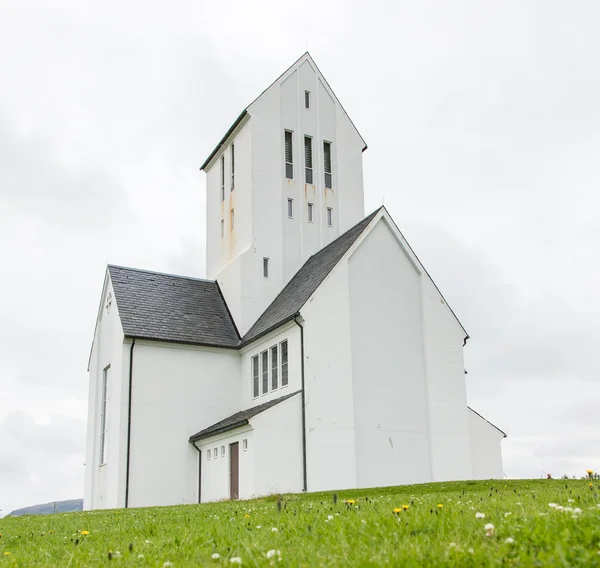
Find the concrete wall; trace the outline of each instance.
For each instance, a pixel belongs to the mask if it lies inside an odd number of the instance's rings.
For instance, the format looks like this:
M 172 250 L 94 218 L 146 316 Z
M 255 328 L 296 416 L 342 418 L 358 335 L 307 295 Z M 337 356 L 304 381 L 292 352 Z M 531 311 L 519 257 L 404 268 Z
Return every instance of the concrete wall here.
M 365 487 L 406 484 L 432 480 L 429 435 L 427 390 L 425 371 L 421 293 L 422 275 L 382 218 L 348 260 L 349 272 L 353 396 L 355 424 L 357 487 Z
M 241 397 L 239 356 L 237 352 L 164 343 L 137 341 L 134 351 L 130 472 L 130 507 L 198 503 L 198 453 L 188 441 L 190 436 L 240 410 Z
M 472 458 L 472 479 L 503 479 L 503 470 L 501 448 L 501 442 L 504 437 L 504 434 L 472 410 L 468 408 L 468 422 L 470 442 L 470 446 Z
M 123 332 L 111 283 L 107 272 L 89 365 L 88 415 L 84 491 L 84 509 L 114 508 L 124 505 L 124 484 L 126 451 L 123 442 L 126 438 L 127 426 L 127 408 L 128 394 L 126 377 L 128 372 L 128 352 L 123 343 Z M 100 465 L 100 441 L 103 370 L 110 365 L 107 387 L 107 432 L 106 437 L 107 457 L 105 465 Z M 107 308 L 108 297 L 112 298 L 110 312 Z

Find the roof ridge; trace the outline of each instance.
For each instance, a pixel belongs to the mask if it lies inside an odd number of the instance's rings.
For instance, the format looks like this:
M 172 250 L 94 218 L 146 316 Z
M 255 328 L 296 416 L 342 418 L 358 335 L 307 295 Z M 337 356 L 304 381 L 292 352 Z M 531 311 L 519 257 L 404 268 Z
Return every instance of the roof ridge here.
M 124 270 L 149 274 L 153 274 L 163 276 L 201 282 L 214 283 L 216 284 L 216 280 L 213 280 L 196 277 L 188 276 L 157 271 L 145 269 L 142 269 L 112 264 L 107 264 L 107 268 L 114 268 Z

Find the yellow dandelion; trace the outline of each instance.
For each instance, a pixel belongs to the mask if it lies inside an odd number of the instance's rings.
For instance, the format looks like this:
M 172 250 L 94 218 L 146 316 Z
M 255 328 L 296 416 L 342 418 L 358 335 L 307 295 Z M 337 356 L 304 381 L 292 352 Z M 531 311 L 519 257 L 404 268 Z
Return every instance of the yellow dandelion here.
M 400 513 L 403 510 L 400 508 L 395 508 L 394 507 L 393 512 L 396 514 Z
M 80 534 L 83 535 L 89 535 L 90 533 L 90 532 L 86 530 L 84 530 L 80 531 Z
M 436 506 L 440 509 L 441 509 L 445 506 L 443 504 L 439 504 Z
M 592 474 L 594 471 L 590 469 L 589 469 L 585 471 L 589 474 Z
M 402 505 L 402 509 L 405 510 L 407 510 L 409 507 L 409 505 Z
M 350 500 L 346 500 L 346 502 L 348 505 L 352 505 L 356 503 L 356 500 L 352 499 L 348 499 Z
M 3 553 L 5 556 L 12 555 L 10 554 L 12 553 L 7 551 Z
M 589 487 L 591 490 L 594 486 L 593 483 L 589 483 Z
M 250 519 L 250 514 L 245 514 L 244 517 L 248 519 L 249 517 Z

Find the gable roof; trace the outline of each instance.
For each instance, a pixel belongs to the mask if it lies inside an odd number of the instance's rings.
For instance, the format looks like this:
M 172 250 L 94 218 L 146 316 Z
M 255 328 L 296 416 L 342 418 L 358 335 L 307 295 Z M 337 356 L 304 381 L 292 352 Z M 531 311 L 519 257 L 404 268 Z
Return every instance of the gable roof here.
M 367 145 L 364 139 L 354 124 L 350 117 L 333 91 L 331 87 L 318 67 L 308 50 L 280 75 L 248 105 L 241 112 L 222 138 L 202 164 L 199 170 L 204 170 L 224 145 L 229 137 L 237 127 L 248 114 L 248 109 L 265 93 L 276 84 L 291 70 L 295 67 L 303 60 L 308 60 L 315 68 L 319 74 L 344 113 L 348 118 L 364 144 L 363 148 L 363 152 L 367 149 Z
M 469 410 L 487 423 L 494 428 L 500 432 L 503 436 L 505 439 L 507 436 L 507 434 L 499 428 L 489 421 L 475 410 L 468 406 L 467 405 L 468 410 Z
M 193 442 L 219 434 L 248 424 L 250 419 L 270 408 L 302 392 L 299 390 L 292 393 L 251 408 L 243 411 L 238 412 L 204 429 L 190 437 L 188 441 Z
M 111 279 L 115 297 L 125 336 L 131 337 L 228 348 L 237 348 L 240 340 L 236 327 L 219 288 L 217 282 L 109 265 L 108 270 Z
M 247 344 L 273 329 L 294 318 L 315 291 L 352 245 L 356 241 L 380 210 L 381 208 L 372 213 L 360 222 L 308 259 L 305 263 L 258 319 L 242 339 L 242 344 Z

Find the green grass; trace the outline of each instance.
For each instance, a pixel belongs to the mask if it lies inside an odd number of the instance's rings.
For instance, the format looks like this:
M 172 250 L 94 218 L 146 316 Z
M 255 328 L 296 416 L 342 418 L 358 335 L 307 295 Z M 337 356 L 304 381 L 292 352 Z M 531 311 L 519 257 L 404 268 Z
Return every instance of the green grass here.
M 0 568 L 11 566 L 165 566 L 232 565 L 229 559 L 239 556 L 244 566 L 475 566 L 600 566 L 600 510 L 598 493 L 584 480 L 533 480 L 529 481 L 457 482 L 339 492 L 335 503 L 334 493 L 277 496 L 250 501 L 154 508 L 104 511 L 0 519 Z M 484 526 L 488 523 L 494 524 L 493 535 L 487 536 Z M 281 561 L 277 553 L 269 560 L 265 554 L 270 550 L 281 551 Z M 573 511 L 550 508 L 549 503 L 570 507 Z M 409 505 L 408 509 L 394 514 L 393 508 Z M 486 514 L 484 519 L 476 518 L 478 512 Z M 346 504 L 347 499 L 357 500 L 355 504 Z M 220 559 L 210 559 L 215 552 Z

